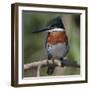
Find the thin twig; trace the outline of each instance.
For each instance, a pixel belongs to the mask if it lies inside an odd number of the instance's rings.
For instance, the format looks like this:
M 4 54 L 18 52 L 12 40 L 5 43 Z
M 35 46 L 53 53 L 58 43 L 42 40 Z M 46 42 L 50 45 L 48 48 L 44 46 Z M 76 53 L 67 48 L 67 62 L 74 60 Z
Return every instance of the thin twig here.
M 37 68 L 37 77 L 41 76 L 40 75 L 40 70 L 41 66 L 39 65 Z

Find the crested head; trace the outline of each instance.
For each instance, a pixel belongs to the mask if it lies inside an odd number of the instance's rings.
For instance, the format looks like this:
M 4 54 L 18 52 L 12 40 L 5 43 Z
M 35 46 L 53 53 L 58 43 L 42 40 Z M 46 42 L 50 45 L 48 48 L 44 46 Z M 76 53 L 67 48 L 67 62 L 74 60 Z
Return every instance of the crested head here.
M 64 25 L 60 16 L 53 18 L 50 22 L 49 20 L 48 27 L 51 27 L 51 29 L 46 32 L 51 32 L 55 31 L 53 32 L 58 31 L 65 31 Z
M 53 27 L 51 28 L 56 28 L 65 29 L 64 26 L 64 25 L 60 16 L 58 16 L 49 21 L 48 26 Z

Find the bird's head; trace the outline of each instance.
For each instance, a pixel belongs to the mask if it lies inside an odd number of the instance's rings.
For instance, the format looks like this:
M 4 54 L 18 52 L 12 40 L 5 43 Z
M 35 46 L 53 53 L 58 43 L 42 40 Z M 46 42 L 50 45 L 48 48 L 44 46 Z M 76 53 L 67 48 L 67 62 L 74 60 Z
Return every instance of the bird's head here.
M 65 30 L 64 25 L 62 21 L 61 17 L 57 16 L 59 17 L 56 17 L 49 21 L 48 25 L 45 27 L 36 31 L 33 31 L 33 33 L 46 32 L 61 31 L 64 31 Z

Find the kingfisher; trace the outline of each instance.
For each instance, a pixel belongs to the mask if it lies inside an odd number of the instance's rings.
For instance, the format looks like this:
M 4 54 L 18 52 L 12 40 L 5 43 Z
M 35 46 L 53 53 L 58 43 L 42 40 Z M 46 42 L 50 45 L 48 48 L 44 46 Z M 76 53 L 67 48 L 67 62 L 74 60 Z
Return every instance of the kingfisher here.
M 45 44 L 45 48 L 47 52 L 48 61 L 49 60 L 53 60 L 53 64 L 51 66 L 48 62 L 47 74 L 49 75 L 52 75 L 56 66 L 55 67 L 54 60 L 57 59 L 61 61 L 61 67 L 65 67 L 64 66 L 63 62 L 64 58 L 68 52 L 69 50 L 69 46 L 68 39 L 65 29 L 63 22 L 60 16 L 58 16 L 50 20 L 47 26 L 43 28 L 36 31 L 33 31 L 33 33 L 47 32 L 47 38 Z

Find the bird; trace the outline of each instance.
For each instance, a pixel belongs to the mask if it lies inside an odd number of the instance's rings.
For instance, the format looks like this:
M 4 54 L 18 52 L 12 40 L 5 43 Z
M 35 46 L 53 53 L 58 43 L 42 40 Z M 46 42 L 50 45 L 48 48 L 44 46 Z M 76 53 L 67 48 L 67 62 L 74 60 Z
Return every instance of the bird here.
M 66 56 L 69 50 L 69 46 L 68 39 L 66 32 L 66 30 L 64 26 L 63 22 L 60 16 L 58 16 L 53 18 L 52 18 L 45 27 L 35 31 L 32 32 L 34 33 L 47 32 L 47 36 L 45 44 L 45 48 L 47 52 L 48 61 L 51 60 L 53 61 L 53 64 L 52 65 L 48 63 L 47 73 L 48 75 L 52 75 L 54 72 L 55 67 L 56 67 L 54 63 L 55 58 L 56 59 L 59 59 L 61 62 L 61 67 L 64 67 L 63 61 L 65 56 Z

